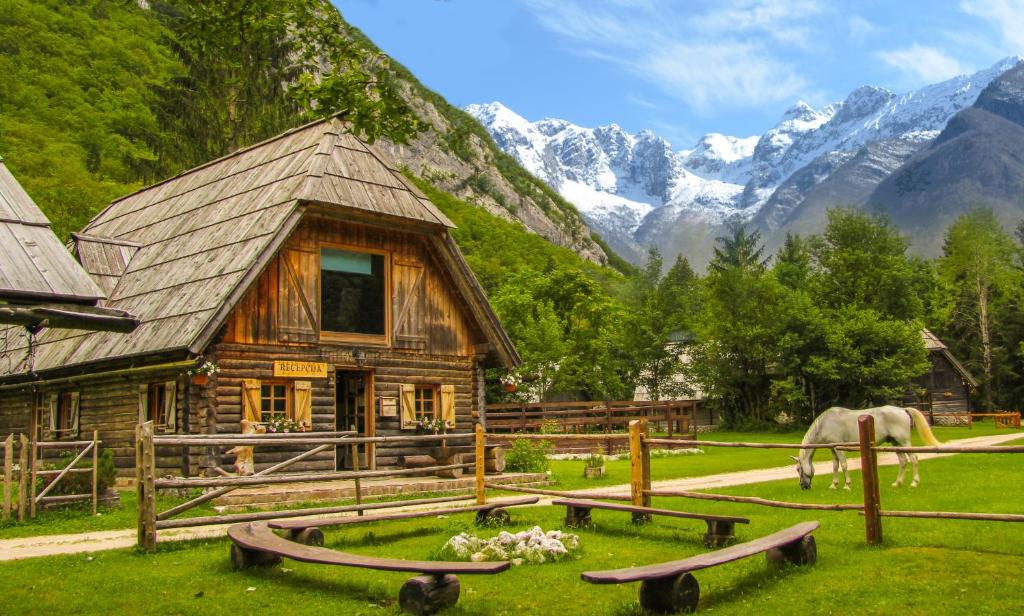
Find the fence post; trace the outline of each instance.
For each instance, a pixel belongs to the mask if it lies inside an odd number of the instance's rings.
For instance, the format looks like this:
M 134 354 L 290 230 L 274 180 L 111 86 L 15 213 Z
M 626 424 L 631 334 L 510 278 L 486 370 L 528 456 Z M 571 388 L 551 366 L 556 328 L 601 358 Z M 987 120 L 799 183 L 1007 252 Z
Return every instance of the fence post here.
M 98 462 L 99 458 L 98 451 L 98 447 L 99 443 L 98 438 L 98 431 L 94 429 L 93 434 L 92 465 L 92 513 L 95 517 L 97 513 L 98 501 Z
M 136 427 L 136 473 L 138 501 L 138 546 L 148 552 L 153 552 L 156 548 L 155 463 L 155 455 L 153 439 L 153 421 L 148 421 Z
M 880 545 L 882 541 L 881 511 L 877 465 L 877 453 L 875 449 L 875 439 L 874 418 L 869 415 L 863 415 L 858 418 L 861 459 L 861 467 L 864 491 L 864 513 L 867 545 Z
M 5 439 L 4 444 L 3 479 L 3 496 L 2 519 L 5 523 L 10 519 L 11 507 L 11 493 L 13 465 L 13 457 L 14 435 L 12 434 Z
M 31 519 L 35 518 L 37 513 L 36 494 L 36 475 L 38 463 L 38 451 L 36 437 L 34 432 L 30 439 L 29 460 L 29 467 L 30 471 L 29 478 L 29 515 Z
M 353 471 L 358 472 L 360 471 L 360 464 L 358 448 L 358 444 L 353 444 L 352 446 Z M 358 506 L 362 503 L 361 484 L 361 479 L 357 476 L 354 480 L 355 501 Z M 361 509 L 357 509 L 357 516 L 363 516 L 365 512 Z M 351 428 L 352 431 L 356 431 L 356 425 L 352 423 Z
M 644 491 L 650 489 L 650 469 L 649 446 L 643 443 L 647 428 L 647 420 L 640 419 L 629 421 L 629 433 L 631 472 L 631 505 L 641 507 L 646 507 L 650 505 L 650 495 Z M 640 513 L 633 513 L 633 522 L 642 522 L 650 520 L 650 516 Z
M 666 401 L 664 405 L 665 409 L 665 420 L 666 424 L 667 438 L 671 438 L 673 435 L 673 428 L 672 407 L 671 402 Z
M 22 523 L 25 519 L 26 510 L 26 474 L 28 467 L 29 441 L 24 434 L 19 434 L 19 468 L 18 491 L 18 521 Z
M 475 429 L 475 473 L 476 501 L 478 505 L 484 505 L 486 501 L 485 484 L 485 448 L 486 436 L 484 426 L 478 423 Z
M 609 434 L 611 431 L 611 417 L 612 413 L 610 401 L 605 400 L 605 419 L 604 430 L 605 434 Z

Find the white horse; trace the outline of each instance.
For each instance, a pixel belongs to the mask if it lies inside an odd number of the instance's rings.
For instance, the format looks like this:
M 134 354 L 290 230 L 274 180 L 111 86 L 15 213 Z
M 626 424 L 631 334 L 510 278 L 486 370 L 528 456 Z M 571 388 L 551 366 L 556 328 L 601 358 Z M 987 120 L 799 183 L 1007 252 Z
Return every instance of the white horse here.
M 821 413 L 812 424 L 802 440 L 802 444 L 829 444 L 859 441 L 858 418 L 863 415 L 874 416 L 876 445 L 887 441 L 901 447 L 911 446 L 911 433 L 914 426 L 928 445 L 937 446 L 942 445 L 935 437 L 922 413 L 916 409 L 893 406 L 884 406 L 860 410 L 832 407 Z M 810 489 L 814 474 L 813 457 L 816 449 L 803 449 L 798 457 L 791 457 L 796 463 L 801 489 Z M 832 449 L 833 463 L 833 480 L 830 489 L 837 488 L 839 478 L 838 472 L 841 465 L 845 481 L 844 489 L 850 490 L 851 482 L 848 474 L 846 457 L 843 452 Z M 897 479 L 892 485 L 897 488 L 903 481 L 907 458 L 911 462 L 913 469 L 912 487 L 917 487 L 919 480 L 917 457 L 913 454 L 897 453 L 899 468 Z

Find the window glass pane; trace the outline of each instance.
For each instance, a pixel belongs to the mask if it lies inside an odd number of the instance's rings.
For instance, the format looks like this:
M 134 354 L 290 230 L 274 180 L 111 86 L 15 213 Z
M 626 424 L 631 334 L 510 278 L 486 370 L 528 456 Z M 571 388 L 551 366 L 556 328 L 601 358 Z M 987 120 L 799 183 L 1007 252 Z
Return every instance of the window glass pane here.
M 274 399 L 274 410 L 275 414 L 284 412 L 286 408 L 285 404 L 286 402 L 284 398 Z
M 270 396 L 271 388 L 269 385 L 262 385 L 261 388 L 261 397 L 266 397 Z
M 352 252 L 326 248 L 321 250 L 321 291 L 322 329 L 326 331 L 380 335 L 384 335 L 385 313 L 384 255 Z
M 284 397 L 285 393 L 285 385 L 274 385 L 274 397 L 279 398 Z
M 268 398 L 263 398 L 261 401 L 261 412 L 266 413 L 270 411 L 271 405 L 271 400 Z

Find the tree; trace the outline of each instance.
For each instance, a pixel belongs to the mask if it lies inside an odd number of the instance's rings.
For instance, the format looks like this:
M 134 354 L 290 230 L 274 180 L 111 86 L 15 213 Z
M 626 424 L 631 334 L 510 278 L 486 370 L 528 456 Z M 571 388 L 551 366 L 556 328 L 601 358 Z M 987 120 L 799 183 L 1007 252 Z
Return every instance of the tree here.
M 907 242 L 884 216 L 872 215 L 850 208 L 829 209 L 827 226 L 822 235 L 812 238 L 810 249 L 815 268 L 816 300 L 832 308 L 848 306 L 874 310 L 884 316 L 901 320 L 919 319 L 924 309 L 918 284 L 920 280 L 914 261 L 907 256 Z
M 943 255 L 939 261 L 939 269 L 944 281 L 952 293 L 949 317 L 952 322 L 971 322 L 976 330 L 983 377 L 982 382 L 985 406 L 990 411 L 993 407 L 993 358 L 994 352 L 993 329 L 999 324 L 1000 312 L 994 304 L 1002 296 L 1019 286 L 1020 279 L 1015 264 L 1016 247 L 990 209 L 975 208 L 959 217 L 947 231 L 943 249 Z
M 718 246 L 714 247 L 714 255 L 709 265 L 709 269 L 713 271 L 722 272 L 734 267 L 746 270 L 757 270 L 763 272 L 767 267 L 770 257 L 763 257 L 764 247 L 760 232 L 756 229 L 749 233 L 745 224 L 735 219 L 726 224 L 727 234 L 716 238 Z
M 781 284 L 791 289 L 805 289 L 810 279 L 811 271 L 811 259 L 809 243 L 800 236 L 787 232 L 784 243 L 776 255 L 773 270 L 774 275 Z

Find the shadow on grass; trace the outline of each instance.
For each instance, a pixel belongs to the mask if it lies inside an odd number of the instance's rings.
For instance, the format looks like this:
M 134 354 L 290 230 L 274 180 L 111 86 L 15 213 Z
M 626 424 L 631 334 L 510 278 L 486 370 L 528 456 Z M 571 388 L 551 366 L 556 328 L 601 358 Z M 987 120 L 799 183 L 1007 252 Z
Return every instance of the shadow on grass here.
M 663 542 L 705 550 L 703 539 L 707 527 L 698 528 L 694 527 L 682 528 L 652 526 L 648 524 L 641 524 L 634 526 L 625 526 L 603 525 L 598 523 L 593 526 L 582 529 L 565 528 L 566 532 L 573 532 L 583 534 L 592 533 L 604 536 L 625 539 L 641 539 Z

